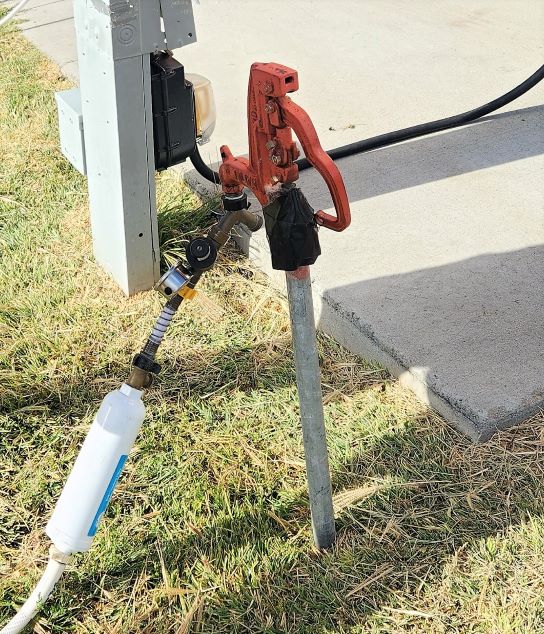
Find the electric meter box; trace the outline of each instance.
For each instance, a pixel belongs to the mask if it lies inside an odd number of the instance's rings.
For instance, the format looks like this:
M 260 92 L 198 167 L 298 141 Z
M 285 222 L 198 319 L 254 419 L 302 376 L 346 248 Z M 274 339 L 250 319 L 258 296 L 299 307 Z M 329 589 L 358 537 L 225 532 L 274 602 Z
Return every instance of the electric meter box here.
M 186 80 L 183 65 L 167 53 L 159 53 L 151 56 L 151 85 L 155 166 L 156 170 L 163 170 L 186 160 L 194 150 L 196 145 L 196 123 L 193 84 Z
M 56 100 L 57 104 L 61 150 L 63 154 L 70 162 L 81 174 L 86 175 L 87 171 L 86 164 L 84 130 L 80 92 L 78 88 L 72 89 L 55 93 Z

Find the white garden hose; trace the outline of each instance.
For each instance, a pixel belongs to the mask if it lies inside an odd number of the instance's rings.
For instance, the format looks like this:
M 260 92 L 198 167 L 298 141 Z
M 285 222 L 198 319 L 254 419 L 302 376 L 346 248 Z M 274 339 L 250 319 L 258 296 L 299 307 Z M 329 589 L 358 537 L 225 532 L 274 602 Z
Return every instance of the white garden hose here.
M 62 553 L 54 546 L 52 545 L 50 549 L 48 564 L 44 573 L 30 596 L 18 612 L 4 628 L 0 632 L 0 634 L 19 634 L 24 628 L 34 617 L 38 611 L 48 598 L 62 574 L 70 557 Z
M 29 0 L 20 0 L 20 2 L 11 9 L 4 17 L 0 19 L 0 28 L 6 24 L 25 6 Z

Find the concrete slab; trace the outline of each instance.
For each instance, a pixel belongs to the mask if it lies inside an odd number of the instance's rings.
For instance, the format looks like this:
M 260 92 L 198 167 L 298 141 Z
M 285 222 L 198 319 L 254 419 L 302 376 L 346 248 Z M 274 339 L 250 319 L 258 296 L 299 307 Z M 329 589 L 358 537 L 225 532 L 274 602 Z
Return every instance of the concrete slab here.
M 475 125 L 339 161 L 352 203 L 353 225 L 343 234 L 321 231 L 323 254 L 313 271 L 319 325 L 356 353 L 381 361 L 443 415 L 478 441 L 543 407 L 544 302 L 542 298 L 544 233 L 543 86 L 539 86 L 500 113 Z M 219 120 L 213 140 L 201 153 L 210 163 L 218 160 L 218 145 L 228 143 L 236 154 L 246 152 L 245 100 L 248 70 L 253 61 L 277 61 L 298 68 L 301 88 L 295 99 L 310 112 L 325 147 L 334 147 L 379 133 L 466 110 L 508 91 L 542 64 L 544 5 L 537 0 L 410 0 L 322 1 L 202 0 L 195 8 L 198 42 L 178 52 L 188 71 L 206 74 L 215 86 Z M 37 28 L 42 40 L 40 47 L 66 68 L 76 57 L 68 19 L 57 22 L 35 23 L 26 33 L 31 39 Z M 325 188 L 315 173 L 305 171 L 299 182 L 314 207 L 331 207 Z M 250 251 L 266 268 L 268 261 L 264 236 L 255 236 Z M 67 0 L 51 3 L 38 0 L 27 11 L 29 20 L 48 4 L 71 6 Z

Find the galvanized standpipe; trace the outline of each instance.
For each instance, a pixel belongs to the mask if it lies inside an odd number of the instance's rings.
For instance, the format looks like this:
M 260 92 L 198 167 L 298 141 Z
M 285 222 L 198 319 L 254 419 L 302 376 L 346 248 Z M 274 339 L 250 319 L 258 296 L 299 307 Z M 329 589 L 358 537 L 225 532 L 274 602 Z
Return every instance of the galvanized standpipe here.
M 294 69 L 275 63 L 255 63 L 251 66 L 247 105 L 249 158 L 234 156 L 227 145 L 221 146 L 221 163 L 219 174 L 223 193 L 230 196 L 240 195 L 245 187 L 250 188 L 262 206 L 274 270 L 285 270 L 290 310 L 310 504 L 315 541 L 318 548 L 328 548 L 335 543 L 335 529 L 318 356 L 309 265 L 313 264 L 321 253 L 317 230 L 321 226 L 337 231 L 343 231 L 350 223 L 349 202 L 342 177 L 337 167 L 321 147 L 315 128 L 307 113 L 287 96 L 298 89 L 298 74 Z M 292 135 L 293 131 L 301 142 L 305 155 L 325 180 L 333 201 L 336 215 L 313 209 L 295 183 L 298 178 L 298 168 L 295 163 L 299 153 Z
M 314 537 L 317 547 L 321 549 L 329 548 L 334 544 L 336 537 L 331 482 L 328 458 L 321 385 L 321 377 L 317 347 L 315 323 L 309 266 L 303 266 L 294 271 L 286 272 L 286 278 L 300 409 L 312 524 Z

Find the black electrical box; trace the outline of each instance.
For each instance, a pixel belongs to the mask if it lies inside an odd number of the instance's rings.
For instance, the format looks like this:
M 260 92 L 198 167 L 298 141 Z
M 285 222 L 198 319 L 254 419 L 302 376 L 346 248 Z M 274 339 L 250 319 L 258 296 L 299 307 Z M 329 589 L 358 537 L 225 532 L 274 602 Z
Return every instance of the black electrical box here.
M 151 56 L 151 83 L 155 166 L 157 170 L 162 170 L 186 160 L 194 150 L 196 142 L 196 131 L 194 97 L 192 84 L 186 80 L 183 65 L 167 53 L 162 52 Z

